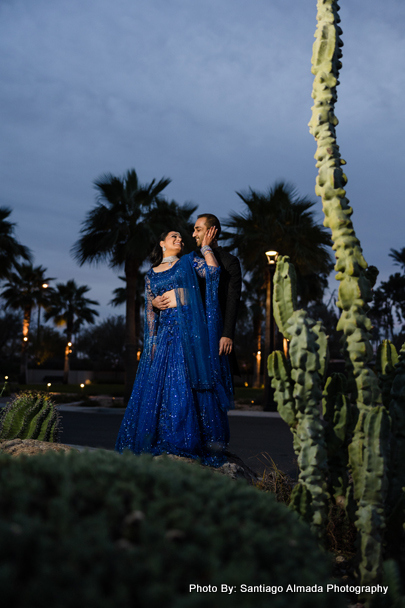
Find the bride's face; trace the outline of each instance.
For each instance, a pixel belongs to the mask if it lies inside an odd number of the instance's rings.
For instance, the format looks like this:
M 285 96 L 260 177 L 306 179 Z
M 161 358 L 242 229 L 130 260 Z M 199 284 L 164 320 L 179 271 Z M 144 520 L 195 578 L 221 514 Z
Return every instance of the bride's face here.
M 183 242 L 180 233 L 175 231 L 171 231 L 166 237 L 165 240 L 160 242 L 160 247 L 167 247 L 163 254 L 165 258 L 171 255 L 178 255 L 181 253 L 183 246 Z

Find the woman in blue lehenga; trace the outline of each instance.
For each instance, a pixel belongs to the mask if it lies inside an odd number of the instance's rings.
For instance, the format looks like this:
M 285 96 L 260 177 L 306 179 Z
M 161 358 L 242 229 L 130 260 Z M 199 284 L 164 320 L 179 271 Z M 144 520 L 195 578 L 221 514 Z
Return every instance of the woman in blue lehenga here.
M 127 448 L 137 454 L 147 452 L 155 455 L 165 453 L 200 459 L 205 464 L 212 466 L 221 466 L 226 460 L 224 452 L 229 440 L 229 428 L 227 411 L 232 405 L 232 382 L 227 358 L 219 355 L 219 341 L 222 329 L 222 323 L 217 294 L 220 269 L 209 245 L 215 239 L 216 229 L 212 227 L 206 234 L 201 249 L 204 259 L 192 253 L 179 258 L 183 245 L 180 233 L 173 231 L 164 233 L 151 256 L 153 266 L 146 275 L 144 347 L 133 389 L 117 439 L 116 450 L 120 452 Z M 159 296 L 164 296 L 168 307 L 160 311 L 153 308 L 152 300 Z M 197 278 L 202 276 L 206 282 L 205 307 L 203 306 Z

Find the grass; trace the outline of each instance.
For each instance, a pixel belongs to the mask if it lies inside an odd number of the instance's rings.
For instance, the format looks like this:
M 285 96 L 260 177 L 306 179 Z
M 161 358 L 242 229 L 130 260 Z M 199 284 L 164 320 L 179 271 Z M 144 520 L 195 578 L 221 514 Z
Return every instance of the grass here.
M 330 504 L 327 521 L 323 546 L 330 553 L 335 557 L 334 574 L 336 578 L 346 579 L 349 576 L 353 581 L 354 571 L 354 558 L 356 554 L 356 539 L 357 533 L 354 524 L 348 520 L 347 516 L 344 510 L 341 506 Z M 292 491 L 296 482 L 289 476 L 279 469 L 268 453 L 262 453 L 262 461 L 266 465 L 263 475 L 254 485 L 260 490 L 274 494 L 277 501 L 289 505 Z
M 279 469 L 274 461 L 269 455 L 268 453 L 263 453 L 261 462 L 265 464 L 265 469 L 261 478 L 254 484 L 258 489 L 275 494 L 277 501 L 288 505 L 290 500 L 292 490 L 295 484 L 293 479 Z
M 55 393 L 69 394 L 73 396 L 77 396 L 79 401 L 84 396 L 92 396 L 107 395 L 115 397 L 123 397 L 124 393 L 124 384 L 93 384 L 85 385 L 82 389 L 79 384 L 55 384 L 51 383 L 51 387 L 48 388 L 45 384 L 34 384 L 20 385 L 18 388 L 18 392 L 22 391 L 31 390 Z

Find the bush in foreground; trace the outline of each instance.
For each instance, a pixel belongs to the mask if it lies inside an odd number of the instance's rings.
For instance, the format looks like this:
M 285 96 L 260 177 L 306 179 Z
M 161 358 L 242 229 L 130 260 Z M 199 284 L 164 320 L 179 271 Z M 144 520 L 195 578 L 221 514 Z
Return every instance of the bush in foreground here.
M 329 593 L 240 593 L 240 584 L 283 586 L 285 590 L 289 584 L 326 586 L 330 570 L 327 556 L 319 550 L 309 530 L 289 509 L 258 490 L 197 467 L 164 459 L 158 461 L 126 453 L 122 455 L 100 451 L 13 458 L 0 454 L 0 583 L 2 602 L 5 606 L 68 608 L 116 608 L 134 606 L 177 608 L 219 606 L 260 608 L 271 604 L 272 608 L 317 606 L 342 607 L 343 597 Z M 189 593 L 189 584 L 238 586 L 232 596 L 221 593 Z

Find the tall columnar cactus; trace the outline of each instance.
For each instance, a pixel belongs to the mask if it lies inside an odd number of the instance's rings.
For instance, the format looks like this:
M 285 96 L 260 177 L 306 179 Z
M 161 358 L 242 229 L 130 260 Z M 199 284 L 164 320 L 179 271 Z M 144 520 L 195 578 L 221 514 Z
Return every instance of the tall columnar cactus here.
M 291 504 L 312 526 L 320 536 L 326 513 L 328 498 L 326 490 L 326 450 L 320 417 L 319 404 L 322 394 L 321 388 L 327 354 L 327 339 L 320 324 L 310 319 L 305 311 L 296 310 L 295 289 L 295 272 L 287 257 L 279 257 L 274 280 L 275 289 L 274 306 L 276 319 L 285 337 L 290 338 L 290 363 L 280 351 L 276 351 L 268 357 L 268 368 L 280 414 L 293 431 L 295 449 L 300 470 L 299 481 L 292 494 Z
M 386 464 L 387 456 L 384 440 L 388 426 L 388 415 L 386 409 L 379 405 L 381 398 L 377 377 L 368 365 L 372 355 L 370 340 L 371 323 L 366 314 L 367 303 L 371 298 L 370 282 L 365 271 L 367 266 L 350 218 L 352 211 L 344 189 L 347 179 L 342 169 L 345 162 L 340 155 L 335 128 L 338 122 L 334 112 L 339 74 L 342 43 L 338 2 L 334 0 L 318 0 L 317 28 L 313 50 L 312 71 L 315 76 L 312 94 L 314 101 L 310 130 L 317 142 L 316 160 L 319 171 L 316 186 L 316 194 L 321 196 L 325 218 L 324 224 L 331 229 L 336 261 L 337 280 L 340 281 L 337 305 L 342 309 L 338 327 L 343 333 L 344 345 L 348 363 L 350 390 L 355 399 L 357 411 L 357 421 L 349 451 L 349 461 L 354 484 L 354 496 L 358 505 L 356 524 L 361 536 L 362 556 L 360 572 L 363 583 L 378 579 L 382 566 L 381 535 L 384 527 L 383 504 L 386 492 Z
M 36 392 L 25 392 L 18 395 L 9 403 L 1 414 L 0 423 L 0 440 L 9 440 L 18 438 L 23 439 L 34 439 L 42 441 L 56 442 L 59 429 L 60 417 L 49 395 Z
M 347 179 L 341 168 L 346 162 L 341 158 L 336 139 L 335 127 L 339 123 L 333 111 L 337 97 L 336 87 L 338 83 L 342 42 L 339 37 L 342 31 L 338 24 L 340 20 L 338 13 L 339 7 L 336 0 L 318 0 L 318 26 L 316 31 L 312 62 L 312 71 L 315 76 L 312 95 L 314 99 L 312 118 L 309 124 L 310 130 L 317 142 L 317 151 L 315 155 L 319 172 L 316 182 L 316 194 L 321 196 L 325 218 L 324 224 L 331 229 L 336 261 L 337 280 L 340 281 L 337 305 L 342 311 L 338 327 L 343 333 L 346 342 L 345 346 L 351 362 L 359 406 L 374 405 L 379 399 L 379 390 L 376 377 L 372 370 L 366 365 L 372 357 L 370 338 L 371 323 L 365 313 L 365 305 L 371 298 L 370 282 L 365 273 L 367 266 L 350 218 L 352 211 L 344 189 Z

